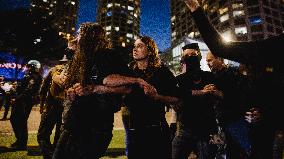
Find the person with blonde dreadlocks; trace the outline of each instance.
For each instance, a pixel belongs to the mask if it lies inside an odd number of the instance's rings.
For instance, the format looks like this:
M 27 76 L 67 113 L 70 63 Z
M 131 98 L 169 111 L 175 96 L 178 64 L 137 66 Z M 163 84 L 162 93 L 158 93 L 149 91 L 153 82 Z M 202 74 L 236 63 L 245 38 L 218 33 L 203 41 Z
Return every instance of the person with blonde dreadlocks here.
M 67 78 L 64 84 L 67 91 L 67 98 L 64 104 L 67 109 L 65 114 L 63 117 L 63 130 L 60 137 L 53 155 L 53 159 L 61 159 L 65 158 L 72 159 L 96 159 L 103 156 L 112 138 L 113 120 L 114 112 L 118 111 L 121 103 L 121 95 L 119 93 L 128 89 L 120 87 L 110 88 L 103 85 L 103 79 L 112 74 L 117 74 L 128 75 L 128 66 L 121 61 L 118 53 L 110 49 L 109 43 L 106 39 L 103 27 L 96 23 L 91 23 L 87 22 L 80 25 L 77 37 L 77 45 L 74 57 L 67 71 Z M 79 85 L 85 87 L 84 94 L 79 94 L 75 95 L 74 91 Z

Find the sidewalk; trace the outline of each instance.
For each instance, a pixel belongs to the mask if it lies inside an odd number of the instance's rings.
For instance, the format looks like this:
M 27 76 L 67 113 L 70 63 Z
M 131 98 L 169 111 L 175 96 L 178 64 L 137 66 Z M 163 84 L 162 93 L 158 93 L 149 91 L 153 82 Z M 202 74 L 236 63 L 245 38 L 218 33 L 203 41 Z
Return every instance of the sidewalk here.
M 37 133 L 38 128 L 39 126 L 41 114 L 39 112 L 39 108 L 34 106 L 28 120 L 28 127 L 29 133 Z M 0 136 L 5 134 L 7 135 L 13 133 L 12 127 L 9 119 L 4 121 L 0 121 Z M 115 116 L 114 129 L 116 130 L 123 129 L 123 125 L 122 125 L 120 112 L 117 113 L 116 112 L 114 118 Z M 2 109 L 0 112 L 0 118 L 4 117 L 3 116 L 4 111 Z M 8 118 L 10 117 L 10 113 L 9 111 Z
M 33 107 L 33 108 L 28 120 L 28 127 L 29 133 L 37 133 L 38 128 L 39 126 L 41 114 L 39 112 L 39 107 Z M 9 135 L 14 132 L 13 131 L 10 122 L 10 120 L 6 120 L 4 121 L 0 121 L 0 136 L 3 135 Z M 121 118 L 121 116 L 120 112 L 116 112 L 114 116 L 114 130 L 122 130 L 123 128 L 123 124 Z M 0 118 L 4 117 L 3 116 L 4 111 L 2 109 L 0 112 Z M 166 115 L 168 121 L 170 114 L 167 113 Z M 10 117 L 10 113 L 9 111 L 8 117 Z

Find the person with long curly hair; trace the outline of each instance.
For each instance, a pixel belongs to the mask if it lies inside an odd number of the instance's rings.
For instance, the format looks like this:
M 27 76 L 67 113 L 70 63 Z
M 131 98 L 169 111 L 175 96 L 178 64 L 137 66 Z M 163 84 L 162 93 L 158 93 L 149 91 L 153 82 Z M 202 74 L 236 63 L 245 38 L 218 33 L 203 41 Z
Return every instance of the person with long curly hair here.
M 142 158 L 153 159 L 162 158 L 164 159 L 171 158 L 171 146 L 169 128 L 165 118 L 165 106 L 171 104 L 176 104 L 181 101 L 176 97 L 178 96 L 175 77 L 168 68 L 163 65 L 160 60 L 158 54 L 158 48 L 155 42 L 152 38 L 145 36 L 141 36 L 135 41 L 132 54 L 134 60 L 130 63 L 129 67 L 132 71 L 134 78 L 124 77 L 125 78 L 118 77 L 114 80 L 106 79 L 103 83 L 109 86 L 116 86 L 133 84 L 131 93 L 126 95 L 125 100 L 125 104 L 129 111 L 129 127 L 127 147 L 128 149 L 128 158 L 131 159 Z M 139 82 L 141 85 L 136 85 L 138 79 L 145 82 Z
M 110 88 L 110 87 L 103 86 L 103 79 L 112 74 L 118 74 L 127 75 L 128 71 L 127 65 L 121 61 L 118 53 L 111 49 L 108 41 L 105 36 L 105 32 L 102 26 L 96 23 L 91 23 L 87 22 L 80 25 L 77 37 L 77 45 L 74 57 L 67 71 L 67 76 L 64 85 L 67 91 L 67 97 L 64 103 L 65 107 L 63 118 L 63 129 L 52 159 L 61 159 L 65 158 L 72 159 L 96 159 L 103 156 L 112 138 L 112 133 L 114 117 L 114 112 L 119 110 L 121 102 L 121 92 L 127 92 L 127 88 L 117 87 Z M 84 89 L 84 94 L 76 93 L 76 92 L 79 86 Z

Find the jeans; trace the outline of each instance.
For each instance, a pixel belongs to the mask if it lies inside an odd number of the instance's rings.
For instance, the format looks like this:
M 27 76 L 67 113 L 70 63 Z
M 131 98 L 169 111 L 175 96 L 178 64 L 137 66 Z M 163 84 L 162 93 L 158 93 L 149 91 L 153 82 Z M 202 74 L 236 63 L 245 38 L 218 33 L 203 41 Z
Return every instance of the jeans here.
M 227 133 L 233 141 L 230 143 L 234 142 L 238 144 L 241 149 L 245 151 L 248 156 L 250 155 L 251 151 L 251 142 L 249 138 L 249 124 L 244 120 L 242 119 L 235 122 L 233 122 L 227 125 L 225 128 L 226 133 Z

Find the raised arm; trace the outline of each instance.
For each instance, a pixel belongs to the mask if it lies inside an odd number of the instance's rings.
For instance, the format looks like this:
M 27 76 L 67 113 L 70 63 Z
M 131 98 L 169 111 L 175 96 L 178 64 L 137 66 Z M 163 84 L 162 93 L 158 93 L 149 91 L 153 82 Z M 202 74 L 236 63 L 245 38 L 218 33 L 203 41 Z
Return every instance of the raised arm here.
M 198 0 L 185 0 L 186 5 L 187 5 L 191 12 L 196 25 L 201 34 L 204 41 L 207 45 L 214 55 L 242 63 L 249 64 L 256 64 L 262 62 L 261 56 L 263 56 L 259 50 L 260 45 L 255 42 L 224 42 L 222 37 L 209 21 L 207 17 L 201 7 L 197 1 Z

